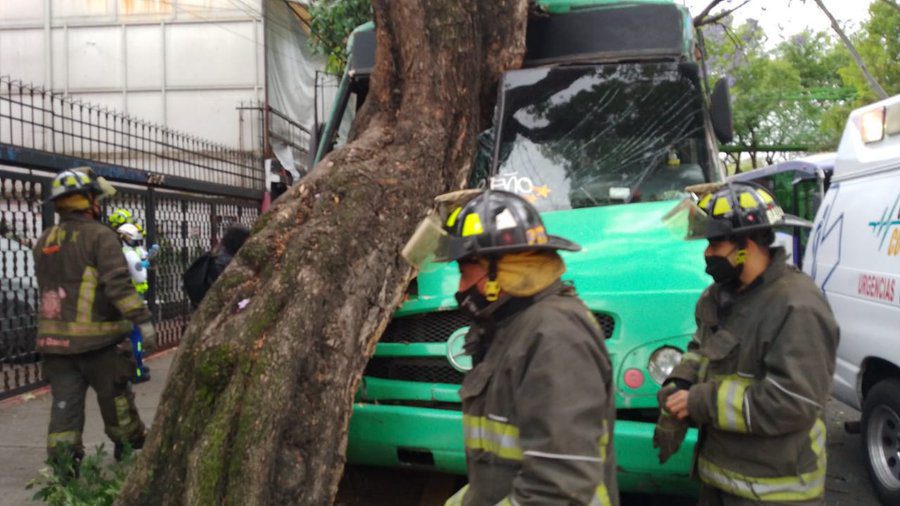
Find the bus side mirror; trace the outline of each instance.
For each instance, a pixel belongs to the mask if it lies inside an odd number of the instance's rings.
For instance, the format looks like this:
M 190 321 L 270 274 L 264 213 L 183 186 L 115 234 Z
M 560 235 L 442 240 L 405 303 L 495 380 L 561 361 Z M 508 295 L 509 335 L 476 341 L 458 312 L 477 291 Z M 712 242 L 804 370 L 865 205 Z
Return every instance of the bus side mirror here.
M 710 98 L 710 113 L 713 129 L 717 139 L 723 143 L 728 143 L 732 141 L 734 136 L 732 117 L 732 111 L 728 83 L 723 77 L 715 83 L 713 91 Z

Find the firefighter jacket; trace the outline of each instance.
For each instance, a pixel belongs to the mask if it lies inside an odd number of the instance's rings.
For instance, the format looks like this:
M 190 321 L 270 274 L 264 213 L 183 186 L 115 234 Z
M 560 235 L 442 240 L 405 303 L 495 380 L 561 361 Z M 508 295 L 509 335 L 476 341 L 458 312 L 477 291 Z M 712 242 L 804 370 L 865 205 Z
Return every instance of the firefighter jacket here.
M 462 405 L 469 485 L 447 501 L 448 505 L 482 506 L 499 504 L 532 505 L 618 505 L 618 494 L 612 437 L 615 414 L 612 371 L 599 324 L 571 288 L 558 281 L 530 299 L 513 299 L 520 309 L 503 317 L 496 313 L 494 330 L 477 338 L 490 340 L 484 358 L 466 376 L 460 391 Z M 477 326 L 473 326 L 470 336 L 479 332 Z
M 831 387 L 839 330 L 829 306 L 821 292 L 809 277 L 786 264 L 784 249 L 774 248 L 770 265 L 754 283 L 739 292 L 717 283 L 703 293 L 696 307 L 697 331 L 680 363 L 669 377 L 691 383 L 688 400 L 689 415 L 701 428 L 695 459 L 695 471 L 703 482 L 731 494 L 755 501 L 782 502 L 813 500 L 823 496 L 826 470 L 825 425 L 822 418 Z
M 151 315 L 134 288 L 118 237 L 115 232 L 104 224 L 76 213 L 61 213 L 59 224 L 45 231 L 34 248 L 36 274 L 41 296 L 38 323 L 37 351 L 44 353 L 65 354 L 82 353 L 117 343 L 129 334 L 133 323 L 141 323 L 151 320 Z

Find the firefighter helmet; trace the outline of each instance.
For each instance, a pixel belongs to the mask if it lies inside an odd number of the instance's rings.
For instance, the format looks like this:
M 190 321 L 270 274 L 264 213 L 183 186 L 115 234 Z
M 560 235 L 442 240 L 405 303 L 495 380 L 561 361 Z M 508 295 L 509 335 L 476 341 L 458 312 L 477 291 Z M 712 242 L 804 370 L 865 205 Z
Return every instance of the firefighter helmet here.
M 114 228 L 118 228 L 122 225 L 128 223 L 128 224 L 133 223 L 132 218 L 132 213 L 126 209 L 122 208 L 118 208 L 108 216 L 108 221 L 110 225 Z
M 580 251 L 580 246 L 566 239 L 548 234 L 537 210 L 523 198 L 513 193 L 495 190 L 486 190 L 465 204 L 453 210 L 443 225 L 447 233 L 437 253 L 436 260 L 446 262 L 459 260 L 471 256 L 498 256 L 508 253 L 530 250 L 555 250 Z
M 469 190 L 440 196 L 438 202 L 444 204 L 442 212 L 429 215 L 420 225 L 404 249 L 404 257 L 415 266 L 420 267 L 429 261 L 450 262 L 477 256 L 493 257 L 515 252 L 534 250 L 555 250 L 580 251 L 580 246 L 569 240 L 548 234 L 537 210 L 523 198 L 513 193 L 495 190 Z
M 748 235 L 758 231 L 780 227 L 811 227 L 811 223 L 798 217 L 785 213 L 769 190 L 758 184 L 746 182 L 727 182 L 714 190 L 705 194 L 696 202 L 692 199 L 685 200 L 666 215 L 665 220 L 673 220 L 677 215 L 687 216 L 687 230 L 686 239 L 724 239 Z
M 122 240 L 129 246 L 136 246 L 141 244 L 143 239 L 142 233 L 135 224 L 128 223 L 124 223 L 117 228 L 116 230 Z
M 77 167 L 79 168 L 68 169 L 61 172 L 54 177 L 51 184 L 49 201 L 55 201 L 63 197 L 75 194 L 93 195 L 96 198 L 103 198 L 111 196 L 115 194 L 115 190 L 104 178 L 96 176 L 90 167 Z

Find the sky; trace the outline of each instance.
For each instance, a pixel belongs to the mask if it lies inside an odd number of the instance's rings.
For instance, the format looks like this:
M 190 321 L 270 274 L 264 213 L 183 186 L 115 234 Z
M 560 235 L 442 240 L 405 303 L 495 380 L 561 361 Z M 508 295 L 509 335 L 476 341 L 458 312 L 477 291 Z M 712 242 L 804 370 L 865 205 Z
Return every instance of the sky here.
M 816 31 L 831 30 L 829 21 L 812 0 L 808 0 L 804 3 L 800 0 L 750 0 L 748 4 L 741 7 L 733 14 L 739 24 L 749 17 L 758 20 L 769 37 L 768 45 L 773 47 L 794 34 L 810 28 Z M 874 0 L 823 0 L 824 4 L 841 23 L 847 32 L 851 34 L 868 15 L 868 7 Z M 686 5 L 692 14 L 696 15 L 709 4 L 709 0 L 676 0 L 676 2 Z M 726 0 L 712 12 L 719 12 L 724 7 L 729 8 L 739 5 L 744 0 Z

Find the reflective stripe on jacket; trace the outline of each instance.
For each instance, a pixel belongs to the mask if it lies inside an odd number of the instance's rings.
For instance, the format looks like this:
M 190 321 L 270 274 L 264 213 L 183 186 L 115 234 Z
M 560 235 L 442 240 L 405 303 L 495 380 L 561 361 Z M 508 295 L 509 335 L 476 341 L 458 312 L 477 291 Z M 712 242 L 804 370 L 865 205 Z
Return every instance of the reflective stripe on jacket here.
M 703 482 L 734 495 L 757 501 L 784 502 L 815 499 L 823 496 L 826 466 L 825 429 L 822 416 L 830 391 L 839 331 L 825 298 L 809 277 L 786 264 L 784 250 L 775 248 L 770 265 L 758 280 L 741 292 L 733 293 L 720 285 L 713 285 L 700 297 L 696 311 L 698 330 L 685 356 L 669 377 L 693 382 L 688 399 L 690 416 L 701 428 L 695 471 Z
M 618 493 L 612 438 L 614 416 L 612 371 L 599 326 L 591 313 L 570 289 L 558 282 L 534 298 L 535 302 L 499 322 L 483 361 L 467 374 L 459 395 L 463 403 L 465 442 L 470 486 L 455 495 L 446 503 L 473 506 L 502 504 L 523 505 L 618 505 Z
M 37 351 L 44 353 L 72 354 L 84 352 L 117 343 L 126 336 L 134 323 L 140 323 L 150 320 L 151 315 L 133 286 L 119 240 L 114 231 L 107 226 L 79 214 L 61 212 L 59 224 L 45 231 L 34 248 L 35 267 L 40 294 L 38 317 Z

